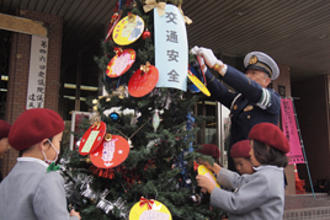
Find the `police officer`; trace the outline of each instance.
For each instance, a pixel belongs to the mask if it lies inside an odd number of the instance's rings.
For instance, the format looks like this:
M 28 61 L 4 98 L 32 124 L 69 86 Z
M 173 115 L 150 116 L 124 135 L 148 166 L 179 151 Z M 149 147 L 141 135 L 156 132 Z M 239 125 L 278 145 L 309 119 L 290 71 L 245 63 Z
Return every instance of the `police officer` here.
M 262 122 L 269 122 L 277 125 L 279 120 L 280 110 L 280 96 L 274 90 L 267 88 L 271 82 L 279 76 L 279 68 L 275 61 L 269 56 L 263 52 L 255 51 L 248 53 L 244 59 L 245 74 L 238 70 L 224 63 L 215 56 L 211 49 L 196 46 L 190 50 L 192 53 L 203 57 L 208 67 L 214 69 L 220 76 L 223 81 L 236 91 L 231 91 L 218 80 L 210 71 L 206 71 L 207 86 L 215 100 L 219 101 L 231 110 L 230 148 L 236 142 L 247 138 L 250 130 L 255 124 Z M 235 170 L 232 158 L 229 156 L 228 161 L 229 169 Z M 208 68 L 203 67 L 205 71 Z

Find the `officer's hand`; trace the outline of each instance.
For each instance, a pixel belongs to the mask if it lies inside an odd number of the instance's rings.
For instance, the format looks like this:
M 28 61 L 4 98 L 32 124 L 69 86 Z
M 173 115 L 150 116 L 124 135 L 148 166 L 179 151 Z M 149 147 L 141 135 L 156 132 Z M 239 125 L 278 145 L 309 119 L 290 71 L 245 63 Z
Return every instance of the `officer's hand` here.
M 223 66 L 223 62 L 222 61 L 217 59 L 217 58 L 214 54 L 212 50 L 207 48 L 201 47 L 200 47 L 198 51 L 198 55 L 202 56 L 204 59 L 206 63 L 210 68 L 215 68 L 213 67 L 217 64 L 221 66 L 222 64 Z
M 197 46 L 193 46 L 195 47 L 191 48 L 190 53 L 194 55 L 198 55 L 198 52 L 200 48 Z
M 202 56 L 199 55 L 199 53 L 200 47 L 197 46 L 193 46 L 195 47 L 191 48 L 190 53 L 194 55 L 198 56 L 199 61 L 201 68 L 204 74 L 207 70 L 207 65 L 206 67 L 205 62 Z

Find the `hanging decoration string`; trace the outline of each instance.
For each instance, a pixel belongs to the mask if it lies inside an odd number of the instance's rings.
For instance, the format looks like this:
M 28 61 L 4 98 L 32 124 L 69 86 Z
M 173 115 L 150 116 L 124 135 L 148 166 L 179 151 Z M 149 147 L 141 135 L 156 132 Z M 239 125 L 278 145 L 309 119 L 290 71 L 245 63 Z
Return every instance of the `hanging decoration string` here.
M 121 134 L 121 136 L 125 137 L 127 139 L 131 139 L 144 127 L 146 127 L 144 126 L 148 124 L 147 123 L 152 119 L 151 116 L 148 120 L 137 129 L 132 133 L 129 137 L 124 134 L 119 129 L 113 128 L 111 128 Z

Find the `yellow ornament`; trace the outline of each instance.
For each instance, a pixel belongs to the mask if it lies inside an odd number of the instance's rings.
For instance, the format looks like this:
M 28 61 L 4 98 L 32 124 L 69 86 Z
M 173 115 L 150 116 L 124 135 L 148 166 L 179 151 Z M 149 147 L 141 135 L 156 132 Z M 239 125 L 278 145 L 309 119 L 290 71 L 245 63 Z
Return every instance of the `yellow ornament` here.
M 188 70 L 188 77 L 191 81 L 201 92 L 207 96 L 210 96 L 211 94 L 207 88 L 195 75 L 191 73 L 192 72 Z
M 119 45 L 123 46 L 128 45 L 136 41 L 141 36 L 144 31 L 144 27 L 145 25 L 143 20 L 140 16 L 132 14 L 129 14 L 129 15 L 121 19 L 116 25 L 113 31 L 112 36 L 114 42 Z
M 140 201 L 134 204 L 134 205 L 131 209 L 129 215 L 129 220 L 151 220 L 149 219 L 156 220 L 172 220 L 172 217 L 170 212 L 166 206 L 160 202 L 155 200 L 149 200 L 142 197 L 141 197 Z
M 215 183 L 216 183 L 216 186 L 220 188 L 220 185 L 217 183 L 216 178 L 212 172 L 206 167 L 203 165 L 199 165 L 197 170 L 199 175 L 203 175 L 207 177 Z

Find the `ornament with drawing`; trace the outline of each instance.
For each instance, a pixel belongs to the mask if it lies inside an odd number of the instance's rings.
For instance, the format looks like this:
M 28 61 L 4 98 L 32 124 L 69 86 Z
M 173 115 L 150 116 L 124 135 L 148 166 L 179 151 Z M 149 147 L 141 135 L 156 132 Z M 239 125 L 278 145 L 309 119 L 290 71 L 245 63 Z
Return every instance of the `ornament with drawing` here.
M 105 122 L 99 121 L 92 124 L 89 128 L 84 134 L 79 144 L 79 153 L 84 156 L 94 152 L 97 151 L 98 148 L 101 144 L 106 132 L 106 124 L 104 123 Z
M 99 148 L 95 153 L 91 154 L 90 155 L 91 162 L 97 167 L 100 168 L 111 168 L 115 167 L 119 165 L 126 160 L 127 157 L 130 149 L 128 141 L 124 138 L 118 135 L 112 135 L 112 137 L 110 141 L 104 140 L 103 142 Z
M 129 49 L 131 48 L 127 49 L 123 49 L 125 50 L 119 49 L 116 50 L 120 52 L 117 52 L 117 53 L 109 62 L 107 66 L 106 73 L 107 76 L 111 78 L 115 78 L 120 76 L 127 72 L 131 67 L 134 63 L 136 59 L 136 53 L 134 49 Z
M 135 42 L 135 41 L 139 39 L 142 34 L 143 34 L 145 25 L 143 20 L 140 16 L 132 14 L 129 14 L 129 15 L 121 19 L 115 26 L 112 33 L 112 37 L 114 42 L 119 45 L 124 46 L 128 45 Z
M 199 175 L 203 175 L 210 179 L 210 180 L 216 184 L 217 185 L 215 186 L 220 188 L 220 185 L 217 183 L 216 178 L 212 172 L 205 166 L 203 165 L 199 165 L 197 169 L 197 171 Z
M 149 201 L 149 205 L 140 201 L 136 203 L 135 204 L 131 209 L 129 215 L 129 220 L 150 220 L 148 219 L 157 220 L 172 220 L 172 218 L 171 214 L 169 210 L 165 205 L 158 201 L 154 200 L 148 200 L 153 202 L 152 206 Z

